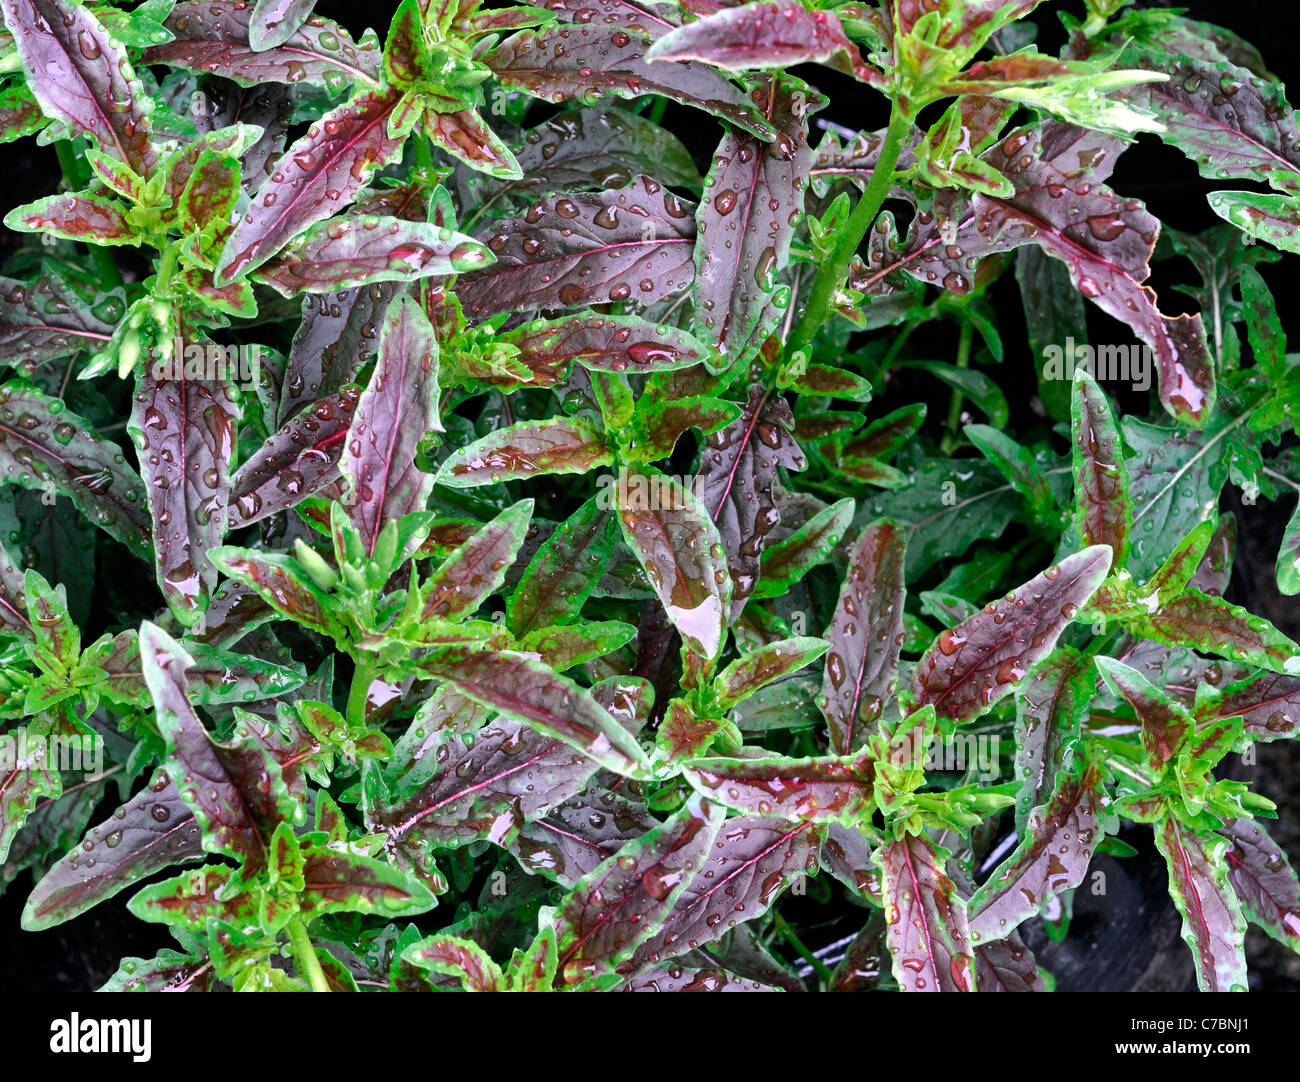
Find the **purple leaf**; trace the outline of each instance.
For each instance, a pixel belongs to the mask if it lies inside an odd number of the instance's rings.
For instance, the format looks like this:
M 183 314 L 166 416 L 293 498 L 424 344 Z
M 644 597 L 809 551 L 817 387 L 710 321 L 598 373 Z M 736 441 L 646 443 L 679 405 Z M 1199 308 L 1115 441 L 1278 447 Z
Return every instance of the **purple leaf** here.
M 337 89 L 354 82 L 376 88 L 379 84 L 379 44 L 370 33 L 356 43 L 340 25 L 322 18 L 309 18 L 280 46 L 258 51 L 249 42 L 253 5 L 246 3 L 188 0 L 177 4 L 164 23 L 175 40 L 145 49 L 143 59 L 146 64 L 166 64 L 195 71 L 216 73 L 247 88 L 270 82 L 293 84 L 306 81 Z
M 245 190 L 251 190 L 263 183 L 273 170 L 273 165 L 283 151 L 292 104 L 289 88 L 269 82 L 250 88 L 213 80 L 205 85 L 205 92 L 211 101 L 210 108 L 200 115 L 191 117 L 200 131 L 214 132 L 238 123 L 248 124 L 262 129 L 262 134 L 241 156 L 241 182 Z
M 307 920 L 321 914 L 346 912 L 385 916 L 412 915 L 435 905 L 433 894 L 424 883 L 405 874 L 384 862 L 324 845 L 303 845 L 302 850 L 305 889 L 300 896 L 301 911 Z
M 338 463 L 344 449 L 344 441 L 360 398 L 360 387 L 350 385 L 294 415 L 239 467 L 232 479 L 229 506 L 230 527 L 234 528 L 247 525 L 294 506 L 338 477 Z
M 1043 992 L 1047 989 L 1033 954 L 1016 931 L 996 941 L 979 945 L 975 948 L 976 974 L 976 991 L 981 992 Z
M 886 703 L 893 698 L 897 688 L 898 662 L 903 630 L 904 574 L 904 537 L 895 524 L 881 522 L 863 531 L 850 553 L 849 567 L 826 637 L 831 642 L 822 685 L 822 709 L 830 728 L 830 747 L 836 754 L 849 754 L 865 746 Z
M 416 449 L 428 431 L 443 431 L 439 413 L 438 342 L 425 314 L 413 299 L 403 296 L 390 306 L 384 318 L 379 347 L 379 359 L 366 390 L 362 393 L 346 441 L 346 448 L 340 466 L 349 488 L 348 511 L 352 523 L 361 533 L 367 555 L 371 555 L 383 525 L 413 511 L 421 510 L 433 485 L 433 476 L 418 469 L 414 463 Z
M 696 796 L 669 820 L 629 843 L 585 876 L 560 905 L 557 920 L 559 970 L 566 983 L 574 984 L 605 971 L 631 955 L 637 947 L 651 937 L 676 906 L 697 873 L 701 872 L 725 816 L 721 807 Z
M 399 99 L 394 94 L 363 93 L 326 114 L 283 153 L 274 172 L 252 196 L 249 209 L 239 220 L 228 239 L 215 269 L 214 280 L 220 286 L 258 267 L 277 253 L 288 241 L 349 203 L 377 168 L 386 165 L 399 154 L 405 138 L 387 135 L 386 123 Z
M 1000 27 L 1030 13 L 1043 0 L 965 0 L 955 3 L 950 1 L 943 4 L 943 17 L 935 21 L 926 41 L 941 49 L 955 48 L 972 53 Z M 894 17 L 893 36 L 911 35 L 919 21 L 940 6 L 931 0 L 897 0 L 893 7 Z
M 130 913 L 140 920 L 203 931 L 208 916 L 238 926 L 253 926 L 258 918 L 257 898 L 250 892 L 240 890 L 240 874 L 237 868 L 224 864 L 207 864 L 197 868 L 189 870 L 174 878 L 151 884 L 135 894 L 126 905 Z
M 717 528 L 696 495 L 671 478 L 656 474 L 629 476 L 621 475 L 616 490 L 616 504 L 625 542 L 637 558 L 669 618 L 692 650 L 708 658 L 717 657 L 724 643 L 731 600 L 732 583 L 726 566 L 726 554 Z
M 142 878 L 171 865 L 203 858 L 202 834 L 194 815 L 181 799 L 172 779 L 160 769 L 148 785 L 123 805 L 114 815 L 88 832 L 82 844 L 69 851 L 41 880 L 28 898 L 23 914 L 22 927 L 31 932 L 41 930 L 70 920 Z
M 378 282 L 406 282 L 436 275 L 448 275 L 476 269 L 494 261 L 487 249 L 471 238 L 431 224 L 368 215 L 363 217 L 337 218 L 315 224 L 271 262 L 257 270 L 255 277 L 271 285 L 288 298 L 302 293 L 321 293 Z
M 1220 832 L 1232 844 L 1225 854 L 1229 880 L 1247 918 L 1264 929 L 1269 935 L 1296 951 L 1300 951 L 1300 884 L 1286 856 L 1258 822 L 1250 819 L 1226 820 Z
M 1110 316 L 1130 325 L 1138 337 L 1151 348 L 1159 367 L 1161 401 L 1172 415 L 1195 425 L 1207 420 L 1214 404 L 1214 381 L 1200 316 L 1165 317 L 1157 308 L 1154 291 L 1143 285 L 1160 223 L 1136 200 L 1122 198 L 1103 183 L 1123 147 L 1118 138 L 1059 123 L 1049 123 L 1041 129 L 1020 129 L 983 154 L 982 159 L 1009 178 L 1017 190 L 1007 198 L 975 194 L 953 237 L 931 211 L 920 214 L 904 252 L 890 256 L 858 287 L 867 290 L 900 269 L 923 281 L 941 282 L 950 292 L 969 293 L 979 258 L 1032 242 L 1066 264 L 1075 287 Z
M 441 647 L 417 663 L 421 673 L 448 682 L 466 696 L 505 715 L 526 722 L 543 733 L 570 744 L 601 765 L 625 775 L 644 775 L 646 764 L 644 753 L 633 737 L 586 690 L 546 666 L 523 655 L 490 648 L 456 645 Z
M 616 968 L 625 975 L 653 965 L 719 939 L 734 927 L 765 913 L 779 894 L 807 872 L 810 853 L 808 824 L 755 817 L 725 819 L 706 857 L 658 931 L 639 946 L 630 958 Z
M 836 14 L 825 11 L 809 11 L 800 0 L 762 0 L 736 7 L 729 7 L 671 32 L 655 41 L 646 58 L 652 61 L 696 60 L 731 71 L 785 69 L 799 63 L 822 63 L 872 83 L 881 81 L 880 75 L 862 63 L 858 48 L 849 41 Z
M 283 45 L 294 36 L 311 13 L 316 0 L 256 0 L 249 23 L 249 43 L 251 48 L 259 52 Z
M 692 293 L 698 331 L 731 363 L 751 357 L 774 331 L 784 314 L 776 302 L 780 287 L 777 276 L 789 263 L 790 245 L 802 217 L 811 161 L 807 137 L 807 115 L 826 104 L 820 95 L 790 90 L 786 81 L 773 79 L 753 95 L 778 132 L 770 143 L 743 132 L 730 132 L 722 139 L 705 185 L 705 194 L 696 211 L 697 237 L 694 255 L 696 273 Z M 802 3 L 788 0 L 803 12 Z
M 19 380 L 0 385 L 0 461 L 8 481 L 30 488 L 43 488 L 48 481 L 69 498 L 86 517 L 143 558 L 150 557 L 150 527 L 141 480 L 124 463 L 119 446 L 99 437 L 85 420 L 65 408 L 62 401 L 48 396 Z
M 281 390 L 277 423 L 281 426 L 300 409 L 339 391 L 354 380 L 358 372 L 375 357 L 385 314 L 398 289 L 395 284 L 381 283 L 317 297 L 304 297 L 302 322 L 294 336 Z
M 99 990 L 107 992 L 210 992 L 216 979 L 211 960 L 195 958 L 169 949 L 165 949 L 152 959 L 129 957 L 123 959 L 117 971 Z
M 849 825 L 872 810 L 873 774 L 872 763 L 867 756 L 791 759 L 769 753 L 760 758 L 698 758 L 682 770 L 686 779 L 705 796 L 741 811 L 809 822 L 836 822 Z
M 740 977 L 725 970 L 707 967 L 689 968 L 676 963 L 663 967 L 655 967 L 645 970 L 630 978 L 618 991 L 627 992 L 649 992 L 720 993 L 733 992 L 770 993 L 786 990 L 750 979 Z M 702 959 L 710 956 L 701 954 Z
M 1096 545 L 1072 555 L 998 601 L 992 602 L 959 626 L 943 631 L 917 664 L 913 679 L 914 709 L 932 703 L 940 716 L 966 721 L 979 717 L 1023 679 L 1027 671 L 1049 654 L 1063 630 L 1092 595 L 1109 571 L 1112 555 L 1109 545 Z
M 1300 204 L 1295 193 L 1279 194 L 1263 194 L 1247 191 L 1219 191 L 1210 193 L 1207 199 L 1212 211 L 1251 237 L 1260 239 L 1284 251 L 1300 253 Z
M 1294 735 L 1300 727 L 1300 677 L 1288 676 L 1265 672 L 1247 678 L 1224 688 L 1220 696 L 1207 699 L 1197 711 L 1197 718 L 1203 724 L 1238 716 L 1242 717 L 1244 734 L 1257 741 L 1266 742 Z
M 1145 50 L 1125 56 L 1124 66 L 1154 71 L 1170 76 L 1166 81 L 1136 85 L 1125 92 L 1128 100 L 1154 114 L 1164 127 L 1160 139 L 1177 147 L 1196 163 L 1202 176 L 1219 182 L 1228 176 L 1263 181 L 1282 189 L 1300 190 L 1300 129 L 1280 83 L 1266 81 L 1245 68 L 1221 61 L 1209 62 L 1175 52 L 1168 54 Z
M 463 990 L 469 992 L 496 992 L 505 990 L 506 982 L 500 968 L 483 949 L 474 942 L 448 935 L 435 935 L 427 938 L 407 948 L 402 955 L 404 961 L 420 969 L 457 978 Z
M 1087 873 L 1092 854 L 1106 832 L 1113 832 L 1119 825 L 1105 792 L 1101 767 L 1091 763 L 1068 774 L 1061 774 L 1047 804 L 1031 812 L 1019 846 L 975 893 L 968 904 L 971 941 L 1000 939 L 1037 912 L 1053 897 L 1080 884 Z
M 368 827 L 386 835 L 388 848 L 438 847 L 484 839 L 509 848 L 520 831 L 582 791 L 599 765 L 565 742 L 539 732 L 524 723 L 498 719 L 466 738 L 445 729 L 417 749 L 417 758 L 401 778 L 393 798 L 376 799 L 367 806 Z
M 976 968 L 965 904 L 944 868 L 949 854 L 922 836 L 905 835 L 876 850 L 875 860 L 881 871 L 889 946 L 895 978 L 904 991 L 974 991 Z
M 708 348 L 685 331 L 666 325 L 656 325 L 638 317 L 582 313 L 554 320 L 538 320 L 498 335 L 498 339 L 520 350 L 519 360 L 531 368 L 544 368 L 564 373 L 574 361 L 593 371 L 639 374 L 685 368 L 712 358 Z
M 17 54 L 27 72 L 29 86 L 45 114 L 91 136 L 102 151 L 128 165 L 143 177 L 151 174 L 158 160 L 149 124 L 149 101 L 126 55 L 89 10 L 81 4 L 62 0 L 2 0 L 0 6 L 12 35 Z
M 456 291 L 470 319 L 478 321 L 498 312 L 548 308 L 574 308 L 617 300 L 646 305 L 683 291 L 691 282 L 691 247 L 695 234 L 691 203 L 681 201 L 649 177 L 641 176 L 626 188 L 595 193 L 575 192 L 535 202 L 523 216 L 494 222 L 485 242 L 498 261 L 492 266 L 462 277 Z
M 596 24 L 635 30 L 652 38 L 661 36 L 681 24 L 681 16 L 676 5 L 666 0 L 549 0 L 550 6 L 546 9 L 564 21 L 581 25 Z
M 48 738 L 75 732 L 63 726 L 57 727 L 44 715 L 38 715 L 33 724 L 5 736 L 5 756 L 0 765 L 0 859 L 7 858 L 15 836 L 24 825 L 42 797 L 56 800 L 63 792 L 55 741 Z M 39 624 L 40 609 L 32 604 L 30 611 Z
M 548 811 L 523 825 L 510 847 L 516 858 L 526 870 L 555 880 L 566 887 L 571 887 L 626 843 L 643 835 L 658 824 L 643 805 L 617 793 L 592 785 L 578 795 L 555 805 Z
M 221 543 L 227 523 L 230 488 L 229 468 L 239 411 L 225 382 L 159 379 L 146 370 L 139 375 L 129 430 L 137 446 L 153 521 L 155 561 L 158 584 L 177 619 L 187 627 L 195 623 L 206 608 L 217 579 L 217 571 L 208 558 L 207 550 Z
M 604 435 L 589 422 L 576 418 L 557 417 L 539 421 L 522 421 L 494 432 L 450 454 L 440 467 L 436 483 L 447 487 L 463 488 L 509 480 L 519 480 L 543 474 L 588 473 L 613 462 L 612 454 L 606 446 Z
M 639 174 L 653 175 L 662 183 L 685 188 L 698 188 L 700 175 L 688 151 L 676 136 L 642 116 L 611 106 L 599 106 L 579 111 L 564 112 L 529 130 L 513 153 L 522 176 L 508 183 L 494 183 L 478 176 L 469 180 L 470 190 L 481 202 L 468 220 L 477 221 L 495 204 L 507 196 L 525 195 L 534 188 L 552 192 L 626 187 Z
M 241 583 L 227 581 L 218 587 L 200 626 L 190 632 L 192 640 L 218 647 L 232 646 L 261 625 L 274 617 L 274 610 L 251 588 Z
M 1226 854 L 1233 844 L 1229 839 L 1216 834 L 1203 835 L 1192 831 L 1171 816 L 1165 816 L 1155 827 L 1156 846 L 1166 861 L 1169 878 L 1169 891 L 1183 919 L 1182 934 L 1192 953 L 1201 991 L 1221 991 L 1246 990 L 1247 972 L 1243 944 L 1246 924 L 1241 906 L 1230 882 Z
M 514 561 L 528 531 L 534 504 L 532 500 L 523 500 L 498 514 L 445 559 L 420 588 L 421 620 L 457 619 L 473 612 L 490 595 L 500 589 L 510 566 Z
M 826 830 L 819 859 L 821 866 L 856 894 L 879 897 L 879 877 L 872 861 L 872 845 L 860 828 L 832 823 Z
M 191 659 L 173 639 L 155 625 L 146 621 L 140 629 L 140 647 L 145 679 L 154 702 L 159 730 L 167 745 L 164 768 L 203 830 L 204 850 L 239 858 L 247 875 L 253 875 L 266 865 L 269 841 L 276 825 L 293 816 L 294 807 L 277 762 L 251 735 L 230 746 L 215 743 L 187 701 L 185 672 L 193 665 Z
M 97 351 L 108 342 L 124 309 L 119 295 L 108 295 L 92 303 L 78 294 L 67 281 L 55 273 L 49 272 L 30 283 L 0 277 L 0 349 L 9 363 L 29 375 L 42 363 L 71 355 L 82 349 Z
M 492 70 L 501 84 L 555 102 L 576 99 L 587 105 L 607 94 L 630 100 L 654 94 L 705 110 L 763 139 L 775 139 L 776 131 L 740 88 L 707 65 L 690 62 L 676 64 L 648 62 L 645 55 L 651 40 L 638 30 L 599 26 L 594 21 L 575 31 L 566 26 L 514 34 L 483 59 Z
M 778 467 L 802 471 L 806 461 L 792 434 L 793 418 L 788 404 L 782 395 L 765 389 L 761 383 L 752 385 L 743 414 L 730 425 L 707 436 L 693 490 L 716 524 L 723 544 L 734 589 L 729 618 L 737 620 L 758 580 L 766 537 L 779 521 L 772 490 Z

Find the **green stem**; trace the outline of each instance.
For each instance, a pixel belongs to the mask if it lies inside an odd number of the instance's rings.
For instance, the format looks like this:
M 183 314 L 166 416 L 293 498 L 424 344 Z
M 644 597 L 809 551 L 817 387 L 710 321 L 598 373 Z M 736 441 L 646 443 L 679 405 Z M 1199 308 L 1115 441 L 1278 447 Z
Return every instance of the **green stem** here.
M 950 401 L 945 435 L 941 444 L 941 453 L 950 454 L 957 442 L 957 433 L 960 422 L 964 396 L 960 391 L 954 389 Z M 961 327 L 956 366 L 962 369 L 968 368 L 973 337 L 973 324 L 965 320 Z
M 802 943 L 797 934 L 779 912 L 773 910 L 774 925 L 786 941 L 816 972 L 820 981 L 828 985 L 831 978 L 831 970 Z
M 80 191 L 85 187 L 89 179 L 89 169 L 75 151 L 71 142 L 67 140 L 60 140 L 54 144 L 64 180 L 70 191 Z M 108 251 L 98 245 L 88 244 L 90 254 L 98 277 L 104 290 L 111 290 L 123 285 L 123 279 L 115 261 Z
M 365 724 L 368 692 L 375 675 L 374 662 L 367 658 L 355 659 L 355 668 L 350 686 L 346 710 L 347 720 L 353 724 Z
M 896 334 L 887 351 L 869 377 L 874 387 L 879 383 L 893 366 L 915 327 L 920 325 L 908 323 L 904 325 L 900 332 Z
M 305 927 L 299 916 L 294 916 L 288 923 L 287 928 L 296 966 L 299 976 L 307 980 L 313 992 L 327 992 L 331 990 Z
M 911 125 L 911 113 L 895 101 L 892 108 L 889 124 L 881 151 L 866 188 L 840 234 L 831 256 L 822 266 L 814 282 L 807 304 L 788 344 L 787 356 L 806 349 L 823 324 L 835 292 L 846 277 L 852 258 L 872 224 L 888 193 L 905 136 Z
M 647 119 L 656 124 L 661 123 L 666 110 L 668 102 L 666 98 L 661 96 L 656 98 L 647 115 Z
M 1261 471 L 1267 476 L 1275 480 L 1285 484 L 1293 489 L 1300 490 L 1300 484 L 1280 473 L 1266 467 Z

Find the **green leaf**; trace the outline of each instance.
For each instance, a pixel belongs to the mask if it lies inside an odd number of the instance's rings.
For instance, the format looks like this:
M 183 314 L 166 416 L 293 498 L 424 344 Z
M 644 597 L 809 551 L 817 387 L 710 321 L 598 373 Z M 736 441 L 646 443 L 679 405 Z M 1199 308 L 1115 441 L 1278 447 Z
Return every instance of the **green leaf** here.
M 609 564 L 617 537 L 617 526 L 613 515 L 601 507 L 598 495 L 587 501 L 550 535 L 525 569 L 507 602 L 507 622 L 513 632 L 520 635 L 539 628 L 570 623 L 575 620 Z
M 465 992 L 493 992 L 506 990 L 506 979 L 500 968 L 482 948 L 472 941 L 447 935 L 436 935 L 425 938 L 406 948 L 401 955 L 403 960 L 419 969 L 456 978 Z
M 442 486 L 460 488 L 527 478 L 543 474 L 586 473 L 614 462 L 602 434 L 590 423 L 578 419 L 555 418 L 539 421 L 522 421 L 488 435 L 466 447 L 454 451 L 441 466 L 436 479 Z
M 907 363 L 906 367 L 923 369 L 969 399 L 984 412 L 991 426 L 996 429 L 1004 429 L 1010 418 L 1010 410 L 1003 392 L 994 379 L 982 371 L 939 362 L 916 361 Z
M 761 557 L 761 574 L 752 596 L 761 599 L 781 596 L 815 567 L 827 560 L 851 524 L 855 505 L 853 499 L 842 499 L 810 517 L 781 542 L 764 548 Z
M 811 664 L 827 650 L 829 645 L 825 640 L 808 637 L 797 637 L 766 644 L 731 663 L 714 679 L 714 692 L 720 709 L 727 710 L 765 686 Z
M 1298 504 L 1287 523 L 1280 546 L 1276 563 L 1276 578 L 1279 591 L 1283 594 L 1293 596 L 1300 593 L 1300 504 Z
M 421 620 L 459 619 L 475 611 L 487 597 L 499 590 L 528 530 L 535 501 L 523 500 L 508 508 L 485 525 L 447 557 L 420 587 Z
M 979 461 L 934 459 L 924 462 L 913 474 L 911 484 L 860 506 L 854 520 L 863 525 L 883 516 L 902 526 L 906 543 L 906 576 L 911 581 L 942 558 L 961 556 L 976 540 L 997 538 L 1016 515 L 1016 503 L 1005 496 L 1013 491 L 996 469 Z
M 1035 519 L 1049 518 L 1054 509 L 1055 497 L 1038 461 L 1030 450 L 996 429 L 985 425 L 969 424 L 964 426 L 963 432 L 989 462 L 999 470 L 1017 492 L 1026 498 Z

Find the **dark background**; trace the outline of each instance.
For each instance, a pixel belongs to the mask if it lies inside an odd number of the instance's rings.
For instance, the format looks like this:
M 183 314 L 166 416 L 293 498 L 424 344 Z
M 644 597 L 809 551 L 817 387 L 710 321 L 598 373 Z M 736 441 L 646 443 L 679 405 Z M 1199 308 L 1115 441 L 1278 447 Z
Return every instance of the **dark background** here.
M 1191 959 L 1179 936 L 1179 919 L 1165 891 L 1165 872 L 1146 828 L 1128 828 L 1125 835 L 1143 854 L 1123 862 L 1100 856 L 1093 866 L 1108 873 L 1109 895 L 1095 899 L 1079 891 L 1070 939 L 1057 947 L 1027 935 L 1042 964 L 1056 973 L 1060 990 L 1194 990 Z M 0 897 L 0 973 L 14 990 L 65 991 L 93 989 L 104 982 L 124 955 L 149 956 L 175 943 L 163 928 L 134 920 L 125 910 L 126 891 L 77 920 L 43 933 L 23 933 L 17 921 L 33 881 L 24 873 Z M 1198 232 L 1220 223 L 1204 199 L 1216 187 L 1247 187 L 1236 182 L 1214 185 L 1200 178 L 1194 165 L 1152 136 L 1145 135 L 1123 156 L 1109 183 L 1119 192 L 1141 199 L 1160 220 L 1184 232 Z M 1277 594 L 1272 569 L 1291 500 L 1244 507 L 1230 485 L 1221 508 L 1238 514 L 1240 543 L 1229 598 L 1264 616 L 1293 638 L 1300 638 L 1300 605 Z M 1272 71 L 1292 88 L 1300 86 L 1300 65 L 1293 47 L 1300 24 L 1300 5 L 1289 0 L 1200 1 L 1181 4 L 1145 3 L 1139 6 L 1184 7 L 1190 16 L 1230 28 L 1258 47 Z M 1294 861 L 1300 861 L 1300 747 L 1295 740 L 1258 745 L 1255 766 L 1234 765 L 1234 774 L 1279 804 L 1279 820 L 1267 827 Z M 1008 272 L 993 288 L 992 298 L 1008 353 L 999 377 L 1013 410 L 1012 431 L 1028 417 L 1034 378 L 1015 279 Z M 799 72 L 831 97 L 832 105 L 819 116 L 855 129 L 884 127 L 888 111 L 880 96 L 824 68 Z M 6 208 L 53 191 L 60 175 L 53 150 L 28 139 L 6 148 Z M 1251 926 L 1247 941 L 1252 990 L 1300 990 L 1300 959 Z M 714 150 L 722 128 L 700 112 L 670 105 L 664 123 L 683 139 L 703 168 Z M 359 33 L 368 25 L 383 36 L 396 3 L 323 0 L 315 9 Z M 1283 261 L 1260 268 L 1279 303 L 1280 315 L 1294 345 L 1300 338 L 1291 303 L 1299 283 L 1300 258 L 1288 255 Z M 1188 267 L 1175 260 L 1157 264 L 1150 281 L 1166 314 L 1195 309 L 1172 285 L 1197 281 Z M 1038 15 L 1040 49 L 1053 53 L 1064 39 L 1053 13 L 1058 9 L 1080 14 L 1082 2 L 1044 4 Z M 950 358 L 955 341 L 938 329 L 928 338 L 918 334 L 913 348 L 929 356 Z M 1089 305 L 1090 329 L 1097 341 L 1125 341 L 1130 335 Z M 898 403 L 883 396 L 870 406 L 873 416 L 934 391 L 905 385 L 894 388 Z M 18 239 L 0 235 L 0 256 Z M 947 392 L 930 414 L 943 416 Z M 141 590 L 154 589 L 147 571 L 141 578 Z M 97 823 L 112 811 L 107 804 L 91 820 Z M 802 927 L 798 908 L 788 913 Z

